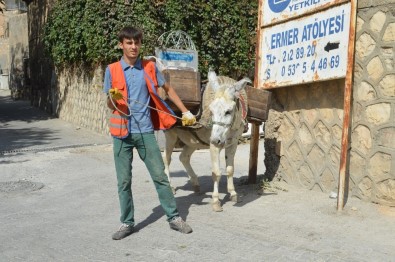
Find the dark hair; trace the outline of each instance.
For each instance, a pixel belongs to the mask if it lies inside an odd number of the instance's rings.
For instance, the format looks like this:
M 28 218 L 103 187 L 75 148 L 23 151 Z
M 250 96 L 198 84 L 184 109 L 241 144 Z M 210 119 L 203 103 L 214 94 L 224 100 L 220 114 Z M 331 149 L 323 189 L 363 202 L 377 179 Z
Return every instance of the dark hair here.
M 123 42 L 124 39 L 130 39 L 142 41 L 143 35 L 142 31 L 140 29 L 133 27 L 128 26 L 121 29 L 121 30 L 118 35 L 118 38 L 119 42 Z

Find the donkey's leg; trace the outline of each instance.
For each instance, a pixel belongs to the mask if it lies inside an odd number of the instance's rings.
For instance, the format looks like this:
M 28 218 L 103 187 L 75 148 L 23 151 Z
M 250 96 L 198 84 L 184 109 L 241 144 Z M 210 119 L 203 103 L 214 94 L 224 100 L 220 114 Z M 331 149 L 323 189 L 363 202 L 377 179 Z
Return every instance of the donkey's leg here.
M 165 147 L 163 157 L 163 159 L 165 167 L 165 174 L 167 175 L 173 194 L 175 194 L 176 193 L 175 188 L 171 185 L 171 181 L 170 174 L 169 166 L 171 162 L 171 156 L 174 148 L 177 141 L 177 134 L 175 130 L 169 130 L 164 132 L 165 136 Z
M 230 192 L 230 198 L 232 202 L 238 202 L 238 196 L 235 190 L 233 178 L 234 172 L 234 159 L 237 147 L 237 141 L 236 143 L 226 148 L 225 151 L 226 170 L 227 176 L 227 189 L 229 194 Z
M 189 177 L 193 187 L 195 193 L 201 192 L 200 191 L 200 185 L 198 179 L 198 178 L 192 167 L 190 163 L 191 156 L 192 154 L 196 149 L 190 146 L 186 145 L 184 145 L 183 149 L 179 157 L 179 158 L 183 165 Z
M 219 200 L 219 192 L 218 190 L 221 174 L 219 166 L 219 161 L 220 149 L 211 144 L 210 145 L 210 152 L 212 168 L 212 178 L 214 183 L 213 187 L 212 200 L 212 207 L 214 211 L 219 212 L 223 211 L 221 204 Z

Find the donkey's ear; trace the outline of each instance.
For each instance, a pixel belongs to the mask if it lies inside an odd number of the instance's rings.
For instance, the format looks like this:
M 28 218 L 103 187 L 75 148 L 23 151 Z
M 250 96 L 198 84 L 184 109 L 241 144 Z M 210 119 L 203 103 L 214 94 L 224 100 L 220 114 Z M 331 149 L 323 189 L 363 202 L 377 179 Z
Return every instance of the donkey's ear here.
M 232 96 L 239 98 L 240 94 L 240 91 L 244 88 L 245 88 L 248 83 L 252 83 L 251 82 L 249 78 L 243 78 L 243 79 L 239 81 L 234 84 L 232 89 L 229 89 L 229 94 Z
M 251 80 L 248 78 L 246 77 L 242 79 L 235 84 L 235 90 L 238 91 L 243 90 L 241 89 L 245 88 L 248 83 L 251 84 Z
M 215 92 L 216 91 L 219 89 L 219 84 L 217 76 L 214 70 L 210 67 L 208 74 L 208 80 L 210 84 L 211 82 L 211 86 Z

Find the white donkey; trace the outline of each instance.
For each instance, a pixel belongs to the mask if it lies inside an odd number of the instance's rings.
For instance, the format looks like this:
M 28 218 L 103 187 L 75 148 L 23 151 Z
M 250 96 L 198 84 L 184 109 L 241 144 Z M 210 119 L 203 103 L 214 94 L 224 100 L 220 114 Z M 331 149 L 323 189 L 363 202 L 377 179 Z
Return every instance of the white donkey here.
M 177 142 L 182 145 L 182 151 L 179 158 L 186 170 L 192 184 L 195 192 L 200 192 L 200 185 L 197 176 L 192 168 L 190 161 L 192 153 L 197 149 L 210 148 L 212 175 L 214 185 L 212 197 L 212 206 L 214 211 L 223 211 L 219 199 L 218 187 L 221 174 L 220 167 L 220 151 L 225 148 L 225 155 L 227 179 L 227 188 L 231 201 L 237 202 L 238 200 L 233 181 L 234 167 L 234 159 L 239 139 L 244 130 L 247 110 L 247 97 L 244 87 L 251 81 L 246 78 L 239 81 L 223 76 L 218 76 L 211 70 L 208 75 L 208 83 L 204 92 L 203 99 L 203 112 L 200 121 L 203 127 L 197 128 L 175 127 L 165 132 L 166 142 L 166 146 L 164 154 L 165 171 L 171 184 L 169 166 L 171 159 L 171 155 Z

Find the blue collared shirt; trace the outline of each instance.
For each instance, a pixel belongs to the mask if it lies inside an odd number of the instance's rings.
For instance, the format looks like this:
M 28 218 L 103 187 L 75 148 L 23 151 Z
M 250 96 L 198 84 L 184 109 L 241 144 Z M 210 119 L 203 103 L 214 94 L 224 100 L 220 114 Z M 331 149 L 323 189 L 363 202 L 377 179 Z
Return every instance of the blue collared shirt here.
M 131 115 L 129 119 L 129 126 L 128 128 L 130 133 L 144 133 L 153 131 L 153 125 L 150 116 L 150 110 L 148 107 L 150 99 L 148 88 L 144 76 L 144 72 L 141 60 L 138 58 L 133 67 L 126 63 L 122 57 L 120 61 L 124 72 L 127 87 L 128 99 Z M 105 72 L 104 83 L 104 87 L 103 91 L 107 94 L 112 85 L 112 81 L 109 67 L 107 67 Z M 164 78 L 155 65 L 156 71 L 156 75 L 158 83 L 158 86 L 163 86 L 165 82 Z

